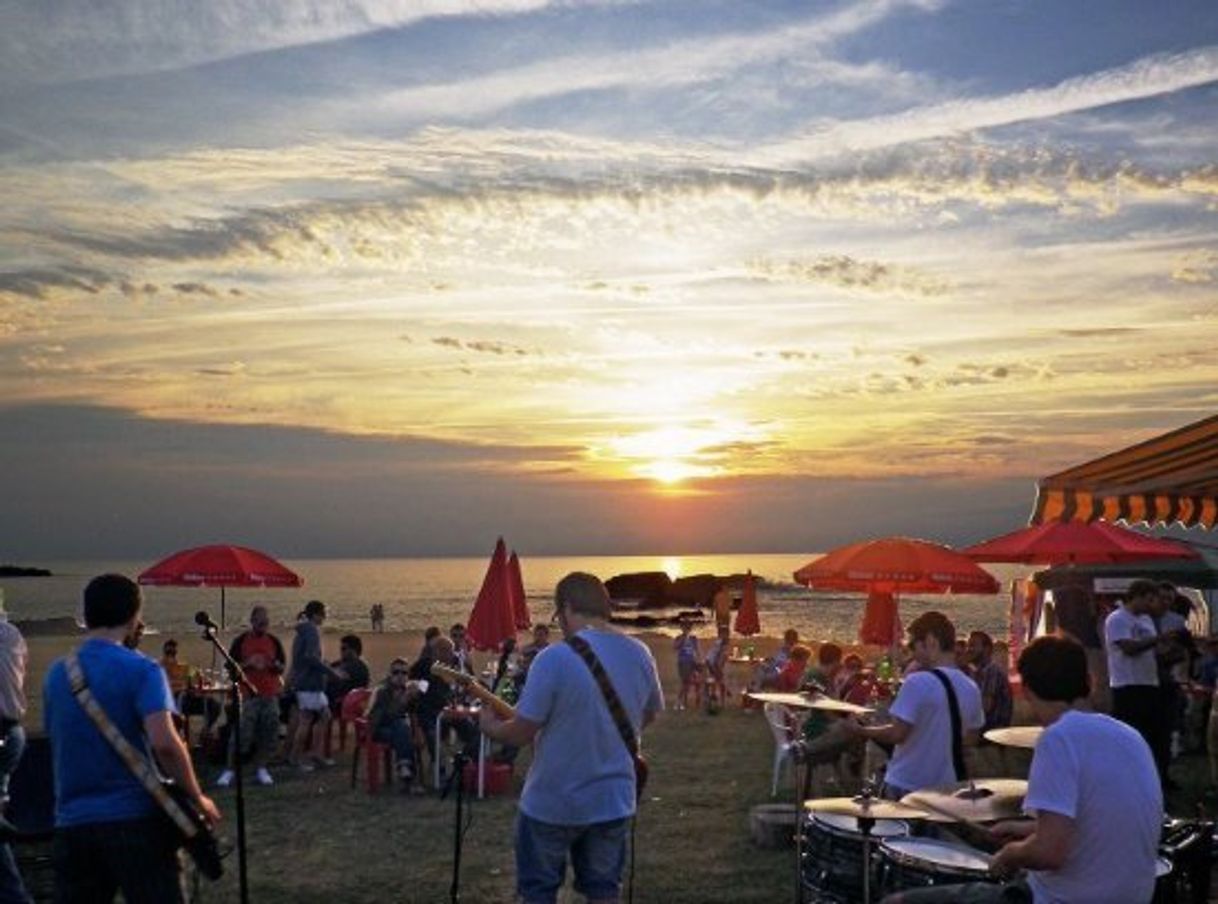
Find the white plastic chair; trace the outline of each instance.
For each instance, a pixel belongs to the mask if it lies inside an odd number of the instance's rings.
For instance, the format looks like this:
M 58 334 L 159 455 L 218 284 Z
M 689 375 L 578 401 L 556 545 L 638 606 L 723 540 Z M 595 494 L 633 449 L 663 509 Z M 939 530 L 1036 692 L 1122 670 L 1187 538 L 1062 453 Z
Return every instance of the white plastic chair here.
M 771 797 L 776 797 L 780 775 L 784 765 L 791 763 L 791 752 L 795 742 L 789 725 L 787 708 L 778 703 L 765 703 L 764 708 L 765 716 L 775 742 L 775 751 L 773 764 Z

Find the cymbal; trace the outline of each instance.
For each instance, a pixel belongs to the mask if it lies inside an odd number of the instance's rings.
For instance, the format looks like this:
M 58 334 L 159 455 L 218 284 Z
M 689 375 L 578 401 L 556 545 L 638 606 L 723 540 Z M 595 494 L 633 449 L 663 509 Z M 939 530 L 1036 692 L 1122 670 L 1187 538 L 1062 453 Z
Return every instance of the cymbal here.
M 989 778 L 923 789 L 912 792 L 901 799 L 901 803 L 927 811 L 927 820 L 935 822 L 989 822 L 1022 816 L 1022 804 L 1027 791 L 1027 782 L 1022 780 Z
M 984 738 L 996 744 L 1013 747 L 1031 749 L 1035 747 L 1044 730 L 1043 726 L 1035 726 L 1029 725 L 992 729 L 984 733 Z
M 808 811 L 852 816 L 858 818 L 887 819 L 922 819 L 927 818 L 926 812 L 914 806 L 904 803 L 877 798 L 851 797 L 811 799 L 804 802 L 804 808 Z
M 873 709 L 822 695 L 776 692 L 751 692 L 746 696 L 764 703 L 776 703 L 794 708 L 809 709 L 855 714 L 873 713 Z

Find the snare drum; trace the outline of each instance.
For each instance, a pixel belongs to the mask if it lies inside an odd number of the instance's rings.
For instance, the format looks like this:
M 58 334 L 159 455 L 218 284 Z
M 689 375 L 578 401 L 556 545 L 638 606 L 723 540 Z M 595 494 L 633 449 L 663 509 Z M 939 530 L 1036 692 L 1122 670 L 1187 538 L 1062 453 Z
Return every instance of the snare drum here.
M 803 857 L 802 871 L 805 886 L 810 889 L 846 900 L 861 898 L 863 887 L 863 835 L 858 826 L 858 820 L 852 816 L 824 813 L 810 813 L 804 824 Z M 875 820 L 870 834 L 872 839 L 872 885 L 877 887 L 876 855 L 881 841 L 908 835 L 910 825 L 902 820 Z
M 889 838 L 880 844 L 881 867 L 881 882 L 885 893 L 967 882 L 999 882 L 989 872 L 989 859 L 980 852 L 964 846 L 930 838 Z

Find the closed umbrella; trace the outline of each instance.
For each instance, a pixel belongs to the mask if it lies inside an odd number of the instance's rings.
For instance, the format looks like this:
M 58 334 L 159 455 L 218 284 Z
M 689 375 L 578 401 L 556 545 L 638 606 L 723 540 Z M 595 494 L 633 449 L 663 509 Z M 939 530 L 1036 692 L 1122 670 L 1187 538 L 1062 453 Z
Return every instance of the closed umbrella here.
M 515 627 L 519 630 L 528 630 L 531 625 L 531 619 L 527 604 L 523 583 L 521 568 L 517 553 L 513 550 L 508 560 L 508 572 L 509 590 L 511 595 Z
M 503 539 L 499 537 L 489 564 L 479 593 L 467 623 L 466 634 L 474 649 L 483 650 L 498 649 L 502 642 L 516 634 L 516 621 L 509 580 L 506 546 Z
M 299 576 L 268 554 L 249 548 L 235 545 L 215 544 L 183 550 L 169 556 L 138 575 L 138 582 L 143 585 L 158 586 L 220 587 L 221 591 L 221 628 L 225 627 L 225 588 L 230 587 L 300 587 L 304 583 Z
M 756 579 L 750 570 L 744 580 L 741 605 L 737 613 L 734 626 L 735 633 L 745 636 L 750 636 L 759 634 L 761 630 L 756 589 Z

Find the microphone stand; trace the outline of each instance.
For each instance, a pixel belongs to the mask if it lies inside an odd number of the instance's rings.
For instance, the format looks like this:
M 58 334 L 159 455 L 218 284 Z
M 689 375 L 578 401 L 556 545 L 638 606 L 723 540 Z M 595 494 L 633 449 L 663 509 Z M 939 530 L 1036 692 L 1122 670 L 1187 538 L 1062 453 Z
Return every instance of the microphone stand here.
M 448 783 L 442 794 L 443 799 L 455 785 L 455 812 L 452 878 L 450 888 L 450 903 L 457 904 L 460 900 L 460 869 L 464 836 L 463 817 L 465 790 L 464 774 L 466 765 L 469 761 L 463 745 L 453 755 L 453 771 Z M 440 740 L 438 734 L 436 743 L 438 756 Z
M 204 628 L 203 636 L 224 661 L 230 682 L 230 710 L 233 721 L 232 740 L 234 753 L 233 764 L 235 779 L 239 897 L 241 904 L 249 904 L 243 774 L 241 754 L 242 687 L 252 688 L 241 667 L 230 655 L 216 637 L 217 626 L 209 622 Z

